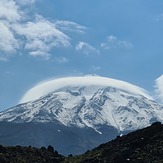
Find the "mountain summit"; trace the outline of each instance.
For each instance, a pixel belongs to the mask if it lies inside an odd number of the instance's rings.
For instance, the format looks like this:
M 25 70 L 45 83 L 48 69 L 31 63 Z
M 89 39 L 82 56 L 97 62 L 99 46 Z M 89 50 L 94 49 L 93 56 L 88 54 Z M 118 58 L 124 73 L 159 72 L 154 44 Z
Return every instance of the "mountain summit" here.
M 86 76 L 82 77 L 65 78 L 49 81 L 41 84 L 28 91 L 24 98 L 28 100 L 28 96 L 33 94 L 39 96 L 41 91 L 47 94 L 36 99 L 13 107 L 0 113 L 0 122 L 6 122 L 8 126 L 11 123 L 15 125 L 29 125 L 35 128 L 33 125 L 38 126 L 43 126 L 43 130 L 33 131 L 33 136 L 38 135 L 43 141 L 32 145 L 42 146 L 43 145 L 48 145 L 45 139 L 60 151 L 68 155 L 68 150 L 76 154 L 83 152 L 100 144 L 101 143 L 113 138 L 119 134 L 145 127 L 156 121 L 163 121 L 163 106 L 161 106 L 152 99 L 143 89 L 123 81 L 113 79 L 94 76 Z M 70 142 L 65 142 L 67 149 L 65 152 L 64 146 L 59 148 L 57 141 L 61 141 L 66 138 Z M 29 138 L 31 143 L 33 138 Z M 44 127 L 48 125 L 48 127 Z

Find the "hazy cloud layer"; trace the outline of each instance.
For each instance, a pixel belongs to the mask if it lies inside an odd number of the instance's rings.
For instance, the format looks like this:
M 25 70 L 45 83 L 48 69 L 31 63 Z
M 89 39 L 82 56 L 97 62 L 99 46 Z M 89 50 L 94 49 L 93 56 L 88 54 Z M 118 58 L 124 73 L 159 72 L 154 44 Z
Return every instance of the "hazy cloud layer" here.
M 58 20 L 56 21 L 55 22 L 55 26 L 59 29 L 66 32 L 66 31 L 70 32 L 83 33 L 85 32 L 86 28 L 85 26 L 82 26 L 77 23 L 69 21 L 63 20 Z
M 162 14 L 157 15 L 154 20 L 160 22 L 158 21 L 163 21 L 163 13 L 160 13 Z
M 65 57 L 55 57 L 54 60 L 55 62 L 60 63 L 68 63 L 69 61 L 69 59 Z
M 101 67 L 99 66 L 91 66 L 90 70 L 93 71 L 97 71 L 101 70 Z
M 35 3 L 36 0 L 16 0 L 17 3 L 22 5 L 31 4 Z
M 50 53 L 53 48 L 59 47 L 66 48 L 71 45 L 71 38 L 63 32 L 69 31 L 68 32 L 73 31 L 79 33 L 83 33 L 86 28 L 74 22 L 62 20 L 50 21 L 46 19 L 40 15 L 36 14 L 36 15 L 30 18 L 26 14 L 21 8 L 22 5 L 34 4 L 35 0 L 27 0 L 21 1 L 15 0 L 0 0 L 0 32 L 1 30 L 0 37 L 0 52 L 2 52 L 0 55 L 0 60 L 3 61 L 8 60 L 18 50 L 22 50 L 26 52 L 30 55 L 36 57 L 41 57 L 46 60 L 52 58 Z
M 101 48 L 106 49 L 113 49 L 122 48 L 129 49 L 133 47 L 133 44 L 127 41 L 118 39 L 116 36 L 112 35 L 110 35 L 109 37 L 108 35 L 106 42 L 101 43 Z
M 163 75 L 160 76 L 160 77 L 155 80 L 155 88 L 156 98 L 159 99 L 162 103 L 163 101 Z
M 99 50 L 94 47 L 91 45 L 85 42 L 81 42 L 83 41 L 80 42 L 77 44 L 75 49 L 78 51 L 80 51 L 84 54 L 88 56 L 91 55 L 97 55 L 98 54 L 99 55 L 100 54 Z

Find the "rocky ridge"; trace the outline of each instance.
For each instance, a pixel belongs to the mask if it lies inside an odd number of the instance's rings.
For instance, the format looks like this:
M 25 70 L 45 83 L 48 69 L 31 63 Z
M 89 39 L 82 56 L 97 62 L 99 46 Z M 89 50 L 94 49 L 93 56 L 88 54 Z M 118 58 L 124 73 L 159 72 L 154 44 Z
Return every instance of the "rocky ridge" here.
M 130 133 L 126 135 L 117 136 L 117 138 L 107 143 L 101 145 L 96 148 L 85 153 L 81 155 L 76 156 L 70 155 L 67 158 L 61 155 L 50 146 L 46 150 L 45 146 L 40 149 L 31 146 L 27 147 L 16 146 L 14 147 L 8 147 L 0 145 L 0 162 L 3 163 L 23 163 L 21 162 L 28 163 L 32 162 L 35 163 L 91 163 L 125 163 L 129 162 L 136 163 L 151 163 L 149 162 L 159 163 L 163 162 L 163 125 L 159 122 L 155 122 L 150 126 Z

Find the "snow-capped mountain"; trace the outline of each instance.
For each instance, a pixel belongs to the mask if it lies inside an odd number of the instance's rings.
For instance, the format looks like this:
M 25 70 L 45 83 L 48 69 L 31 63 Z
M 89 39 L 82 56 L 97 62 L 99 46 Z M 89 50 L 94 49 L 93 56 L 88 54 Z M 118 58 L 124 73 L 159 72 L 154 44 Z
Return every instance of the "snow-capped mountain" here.
M 163 107 L 157 103 L 142 89 L 138 87 L 125 82 L 112 79 L 99 77 L 95 76 L 91 77 L 85 76 L 87 77 L 69 78 L 65 78 L 59 81 L 59 85 L 57 80 L 52 82 L 54 82 L 50 87 L 51 92 L 48 91 L 47 95 L 42 96 L 37 99 L 16 106 L 4 111 L 0 113 L 0 122 L 4 122 L 20 124 L 24 124 L 31 123 L 38 124 L 53 123 L 57 124 L 57 125 L 57 129 L 53 128 L 53 130 L 57 130 L 57 132 L 61 132 L 62 126 L 69 128 L 81 129 L 82 130 L 89 129 L 98 135 L 96 141 L 100 143 L 105 139 L 109 139 L 107 131 L 111 131 L 110 126 L 114 131 L 114 136 L 119 133 L 138 129 L 149 125 L 155 121 L 163 121 Z M 33 91 L 29 91 L 27 95 L 28 97 L 30 92 L 32 95 Z M 44 89 L 41 84 L 41 87 L 44 91 Z M 40 87 L 40 86 L 37 86 L 37 90 Z M 102 140 L 99 140 L 101 136 Z M 54 87 L 52 86 L 54 83 Z M 58 128 L 59 124 L 60 128 Z M 116 129 L 117 133 L 115 133 Z
M 155 120 L 163 121 L 163 108 L 144 93 L 133 89 L 129 90 L 128 87 L 124 88 L 117 87 L 123 82 L 119 80 L 117 85 L 112 86 L 112 82 L 103 84 L 99 84 L 95 85 L 97 81 L 100 79 L 105 80 L 100 77 L 81 77 L 81 79 L 85 79 L 86 84 L 82 83 L 71 85 L 71 82 L 66 86 L 59 88 L 36 100 L 21 104 L 15 107 L 9 109 L 0 113 L 0 121 L 4 121 L 20 123 L 29 122 L 58 122 L 66 126 L 87 127 L 93 128 L 98 131 L 98 126 L 105 124 L 116 128 L 121 131 L 127 130 L 131 130 L 141 128 L 148 125 Z M 91 79 L 98 80 L 91 83 Z M 72 78 L 72 83 L 77 79 Z M 124 83 L 128 86 L 130 84 Z M 90 84 L 86 83 L 90 82 Z

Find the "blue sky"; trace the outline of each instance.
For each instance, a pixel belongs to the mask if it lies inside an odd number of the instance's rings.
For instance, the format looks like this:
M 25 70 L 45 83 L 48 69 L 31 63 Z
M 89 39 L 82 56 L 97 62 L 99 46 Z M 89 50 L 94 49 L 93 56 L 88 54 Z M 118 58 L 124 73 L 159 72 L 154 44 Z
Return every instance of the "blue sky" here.
M 163 102 L 163 95 L 163 53 L 163 31 L 163 4 L 162 0 L 152 1 L 154 0 L 97 0 L 90 1 L 82 0 L 22 0 L 0 0 L 0 91 L 0 111 L 17 104 L 26 91 L 32 87 L 37 83 L 44 80 L 66 76 L 76 76 L 90 74 L 96 74 L 107 77 L 123 80 L 144 88 L 152 94 L 157 94 Z

